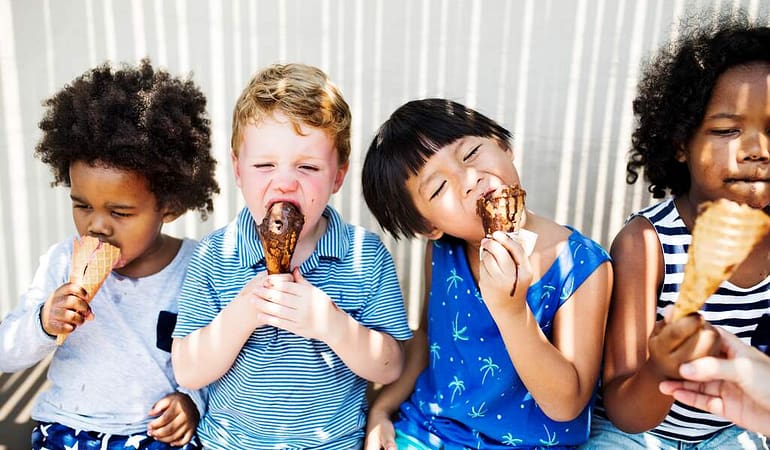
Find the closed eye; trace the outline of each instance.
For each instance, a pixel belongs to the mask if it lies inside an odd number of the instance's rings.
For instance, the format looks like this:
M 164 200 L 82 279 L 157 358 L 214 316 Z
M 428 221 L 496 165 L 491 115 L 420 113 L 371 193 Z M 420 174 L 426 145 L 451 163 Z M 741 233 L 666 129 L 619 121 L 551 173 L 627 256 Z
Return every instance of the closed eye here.
M 476 155 L 481 145 L 482 144 L 480 144 L 475 147 L 469 152 L 464 156 L 463 161 L 465 162 L 472 158 L 475 154 Z
M 302 165 L 298 167 L 302 170 L 313 171 L 318 171 L 319 169 L 318 167 L 310 165 Z
M 432 200 L 440 194 L 444 187 L 446 183 L 446 182 L 444 179 L 438 187 L 433 193 L 430 197 L 429 200 Z
M 710 130 L 710 133 L 717 136 L 731 136 L 736 134 L 740 132 L 740 129 L 734 128 L 726 128 L 722 129 L 714 129 Z

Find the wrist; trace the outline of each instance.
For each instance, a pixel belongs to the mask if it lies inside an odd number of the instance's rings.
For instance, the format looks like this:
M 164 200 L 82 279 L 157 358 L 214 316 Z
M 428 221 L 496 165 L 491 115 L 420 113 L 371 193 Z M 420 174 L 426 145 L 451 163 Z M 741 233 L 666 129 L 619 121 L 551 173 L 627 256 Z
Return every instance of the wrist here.
M 44 333 L 46 335 L 50 338 L 56 340 L 57 336 L 50 334 L 46 329 L 44 325 L 43 315 L 43 311 L 45 304 L 46 303 L 42 303 L 39 308 L 37 318 L 38 316 L 38 325 L 39 323 L 41 329 Z

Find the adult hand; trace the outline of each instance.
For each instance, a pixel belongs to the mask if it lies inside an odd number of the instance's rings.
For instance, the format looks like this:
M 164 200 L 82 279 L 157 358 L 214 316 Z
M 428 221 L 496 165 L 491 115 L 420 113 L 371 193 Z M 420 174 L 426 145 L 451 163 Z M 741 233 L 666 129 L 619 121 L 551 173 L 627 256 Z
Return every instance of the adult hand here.
M 722 357 L 704 357 L 682 365 L 679 370 L 685 381 L 665 381 L 660 384 L 660 390 L 665 394 L 671 395 L 680 402 L 712 413 L 725 418 L 745 428 L 765 434 L 770 434 L 770 358 L 758 350 L 746 344 L 732 334 L 718 327 L 721 338 Z

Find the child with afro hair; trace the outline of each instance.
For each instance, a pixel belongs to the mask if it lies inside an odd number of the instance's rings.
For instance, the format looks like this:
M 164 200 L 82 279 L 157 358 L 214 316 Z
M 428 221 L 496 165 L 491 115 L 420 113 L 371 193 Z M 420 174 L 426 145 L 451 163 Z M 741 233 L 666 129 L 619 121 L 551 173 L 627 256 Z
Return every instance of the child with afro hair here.
M 53 352 L 48 375 L 50 388 L 38 396 L 31 416 L 38 422 L 32 433 L 32 448 L 120 448 L 131 446 L 138 449 L 200 448 L 194 431 L 206 405 L 203 392 L 181 389 L 174 377 L 170 356 L 171 336 L 176 320 L 178 292 L 196 241 L 164 235 L 161 228 L 189 210 L 198 210 L 204 220 L 213 207 L 212 196 L 220 190 L 214 176 L 216 162 L 210 152 L 210 130 L 205 97 L 192 81 L 179 79 L 143 60 L 136 66 L 111 67 L 108 63 L 82 74 L 44 103 L 47 112 L 39 125 L 43 133 L 35 155 L 51 167 L 55 185 L 65 185 L 71 192 L 73 219 L 77 233 L 120 248 L 120 258 L 95 295 L 69 277 L 75 239 L 69 237 L 51 247 L 43 257 L 29 289 L 22 296 L 19 306 L 0 323 L 0 372 L 14 372 L 32 366 Z M 57 347 L 56 335 L 70 335 Z
M 669 197 L 632 215 L 611 244 L 615 282 L 607 332 L 603 378 L 603 409 L 597 408 L 587 449 L 613 448 L 768 448 L 764 437 L 744 429 L 730 421 L 674 400 L 670 391 L 660 392 L 660 382 L 681 379 L 680 366 L 694 359 L 720 353 L 720 335 L 714 327 L 736 334 L 743 342 L 761 348 L 770 343 L 770 237 L 761 240 L 728 281 L 723 282 L 701 311 L 667 324 L 664 310 L 677 300 L 699 206 L 707 202 L 726 199 L 768 211 L 770 201 L 770 27 L 751 23 L 743 13 L 736 14 L 705 12 L 691 16 L 675 40 L 663 47 L 645 67 L 633 108 L 639 124 L 633 134 L 627 181 L 636 182 L 642 169 L 650 191 L 655 198 Z

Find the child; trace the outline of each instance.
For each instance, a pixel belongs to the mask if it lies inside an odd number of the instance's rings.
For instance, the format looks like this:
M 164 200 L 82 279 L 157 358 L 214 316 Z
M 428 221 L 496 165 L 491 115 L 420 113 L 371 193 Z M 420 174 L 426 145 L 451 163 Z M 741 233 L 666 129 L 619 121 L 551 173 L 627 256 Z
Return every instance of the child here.
M 367 449 L 483 448 L 488 449 L 540 446 L 574 446 L 588 438 L 590 407 L 597 384 L 611 283 L 609 256 L 597 244 L 575 231 L 526 210 L 523 227 L 539 236 L 529 258 L 520 244 L 499 231 L 485 238 L 481 219 L 476 213 L 476 200 L 498 186 L 519 184 L 508 131 L 481 114 L 449 100 L 431 99 L 408 102 L 396 110 L 378 131 L 366 155 L 362 177 L 365 200 L 382 227 L 396 237 L 419 234 L 430 239 L 426 253 L 426 305 L 420 329 L 407 349 L 407 368 L 397 383 L 384 387 L 369 413 Z
M 22 297 L 21 304 L 0 325 L 0 372 L 27 369 L 54 351 L 48 374 L 51 387 L 38 397 L 31 415 L 38 423 L 32 434 L 32 449 L 136 448 L 140 449 L 201 448 L 193 435 L 206 403 L 200 393 L 179 388 L 171 367 L 171 337 L 177 310 L 176 299 L 195 242 L 162 234 L 162 226 L 190 210 L 199 210 L 204 219 L 212 209 L 212 195 L 219 191 L 214 176 L 215 161 L 210 154 L 209 123 L 205 113 L 205 97 L 192 82 L 174 78 L 143 60 L 138 66 L 115 69 L 106 64 L 86 72 L 45 102 L 47 112 L 40 124 L 43 134 L 35 155 L 52 167 L 55 183 L 69 187 L 76 233 L 93 237 L 120 248 L 121 258 L 89 305 L 85 300 L 87 294 L 82 286 L 68 281 L 73 249 L 73 237 L 54 245 L 43 257 L 30 288 Z M 71 333 L 61 346 L 56 346 L 56 335 Z
M 233 111 L 232 160 L 236 183 L 242 191 L 246 206 L 229 225 L 207 236 L 196 249 L 180 298 L 180 315 L 174 335 L 173 359 L 175 372 L 181 384 L 192 389 L 210 385 L 210 405 L 197 430 L 206 449 L 262 449 L 273 448 L 354 449 L 362 445 L 366 415 L 366 382 L 389 383 L 401 376 L 404 355 L 399 341 L 411 338 L 392 257 L 376 235 L 346 223 L 328 201 L 340 188 L 349 166 L 351 111 L 339 92 L 320 69 L 300 64 L 273 65 L 256 74 L 239 98 Z M 305 217 L 293 257 L 291 274 L 267 275 L 263 248 L 257 227 L 274 201 L 293 202 Z
M 692 315 L 668 325 L 663 320 L 662 309 L 676 301 L 699 204 L 723 198 L 763 209 L 770 205 L 770 163 L 769 132 L 770 28 L 749 26 L 746 21 L 721 16 L 715 28 L 711 17 L 698 20 L 705 28 L 687 27 L 672 44 L 665 46 L 645 70 L 633 108 L 639 122 L 632 139 L 633 147 L 628 165 L 628 182 L 635 182 L 642 167 L 654 197 L 661 198 L 669 191 L 673 196 L 634 215 L 615 238 L 611 249 L 616 279 L 608 331 L 603 382 L 603 401 L 610 424 L 602 411 L 598 411 L 588 448 L 677 448 L 681 445 L 695 445 L 699 448 L 767 448 L 762 437 L 732 425 L 729 421 L 681 404 L 658 390 L 660 381 L 680 378 L 679 364 L 717 352 L 720 337 L 712 325 L 719 326 L 756 345 L 763 332 L 757 324 L 770 313 L 770 237 L 761 241 L 728 281 L 708 301 L 700 315 Z

